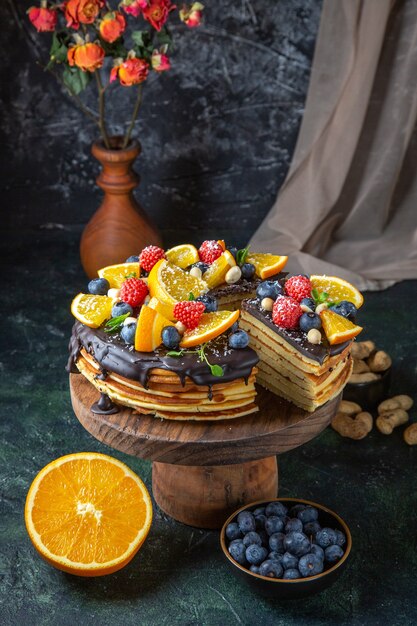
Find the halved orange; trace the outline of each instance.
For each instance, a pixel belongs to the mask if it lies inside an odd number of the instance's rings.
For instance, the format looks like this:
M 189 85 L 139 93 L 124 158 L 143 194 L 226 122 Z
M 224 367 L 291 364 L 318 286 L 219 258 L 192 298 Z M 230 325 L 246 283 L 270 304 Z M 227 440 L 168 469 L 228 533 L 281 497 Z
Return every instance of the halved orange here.
M 283 269 L 287 262 L 288 256 L 275 255 L 268 253 L 249 253 L 246 257 L 245 262 L 255 265 L 256 275 L 263 280 L 278 273 Z
M 167 250 L 166 255 L 167 260 L 174 265 L 183 269 L 199 261 L 199 254 L 197 248 L 191 244 L 182 244 Z
M 339 277 L 322 275 L 311 275 L 310 279 L 313 289 L 317 289 L 318 291 L 327 293 L 331 301 L 337 301 L 346 300 L 352 302 L 359 309 L 362 305 L 364 300 L 362 295 L 355 286 Z
M 363 328 L 355 324 L 348 319 L 330 310 L 326 309 L 320 313 L 323 329 L 330 344 L 332 345 L 342 343 L 356 337 L 363 329 Z
M 135 348 L 137 351 L 148 352 L 154 351 L 162 342 L 162 331 L 165 326 L 173 326 L 172 322 L 168 319 L 149 306 L 143 305 L 141 308 L 137 323 L 135 338 Z
M 202 344 L 217 337 L 229 328 L 238 320 L 240 312 L 239 310 L 235 311 L 220 311 L 208 313 L 203 313 L 200 319 L 199 325 L 194 329 L 185 331 L 182 339 L 179 345 L 183 348 L 187 348 Z
M 63 456 L 51 462 L 40 471 L 32 483 L 26 499 L 25 512 L 25 522 L 30 538 L 36 549 L 47 562 L 59 569 L 80 576 L 99 576 L 112 573 L 124 567 L 135 555 L 148 535 L 152 520 L 152 502 L 143 481 L 123 463 L 107 455 L 90 452 L 83 452 Z
M 110 318 L 113 302 L 112 298 L 105 296 L 79 293 L 73 300 L 71 306 L 71 313 L 75 318 L 87 326 L 93 328 L 97 328 Z
M 110 288 L 114 288 L 119 289 L 128 277 L 140 278 L 140 267 L 138 262 L 134 263 L 124 263 L 115 265 L 107 266 L 98 270 L 99 277 L 107 279 L 110 284 Z
M 225 281 L 225 277 L 230 268 L 236 265 L 236 262 L 232 254 L 226 249 L 209 267 L 206 271 L 203 276 L 204 281 L 205 281 L 210 289 L 212 289 L 224 283 Z
M 174 320 L 173 309 L 178 301 L 188 300 L 191 292 L 196 297 L 208 291 L 208 284 L 203 280 L 195 277 L 165 260 L 166 259 L 162 259 L 155 264 L 150 273 L 148 279 L 148 286 L 151 297 L 155 297 L 161 302 L 170 306 L 170 317 Z
M 226 249 L 226 245 L 225 240 L 217 240 L 217 242 L 222 248 L 224 252 Z

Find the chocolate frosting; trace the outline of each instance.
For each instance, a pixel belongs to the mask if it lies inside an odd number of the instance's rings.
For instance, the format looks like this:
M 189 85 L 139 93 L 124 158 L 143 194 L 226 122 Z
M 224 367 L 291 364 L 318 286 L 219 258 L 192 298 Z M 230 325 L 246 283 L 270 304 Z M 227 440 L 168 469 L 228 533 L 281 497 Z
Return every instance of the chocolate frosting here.
M 241 307 L 256 318 L 262 322 L 277 334 L 286 340 L 292 346 L 305 356 L 321 364 L 329 357 L 342 353 L 351 342 L 349 341 L 339 344 L 331 345 L 327 343 L 313 344 L 307 340 L 306 333 L 298 329 L 285 329 L 273 324 L 271 312 L 261 309 L 259 299 L 243 300 Z
M 209 387 L 213 385 L 242 378 L 247 382 L 253 367 L 258 363 L 259 359 L 255 351 L 250 348 L 238 349 L 232 349 L 228 347 L 227 338 L 224 334 L 207 344 L 205 352 L 211 365 L 221 365 L 224 373 L 222 377 L 213 376 L 207 364 L 199 360 L 199 356 L 192 349 L 186 350 L 182 356 L 178 357 L 167 356 L 168 349 L 161 347 L 153 352 L 137 352 L 132 346 L 128 346 L 118 335 L 110 335 L 99 329 L 92 329 L 77 321 L 74 325 L 69 346 L 70 355 L 66 371 L 78 372 L 75 364 L 82 346 L 90 353 L 104 370 L 112 371 L 126 378 L 138 381 L 146 388 L 151 371 L 156 368 L 163 369 L 178 375 L 183 386 L 187 377 L 191 379 L 195 384 Z
M 236 283 L 229 285 L 225 283 L 209 291 L 209 295 L 220 299 L 222 296 L 237 295 L 255 295 L 255 292 L 259 284 L 264 281 L 258 277 L 255 276 L 251 279 L 242 278 Z M 272 281 L 277 280 L 281 280 L 287 276 L 288 272 L 281 272 L 270 277 L 266 280 Z

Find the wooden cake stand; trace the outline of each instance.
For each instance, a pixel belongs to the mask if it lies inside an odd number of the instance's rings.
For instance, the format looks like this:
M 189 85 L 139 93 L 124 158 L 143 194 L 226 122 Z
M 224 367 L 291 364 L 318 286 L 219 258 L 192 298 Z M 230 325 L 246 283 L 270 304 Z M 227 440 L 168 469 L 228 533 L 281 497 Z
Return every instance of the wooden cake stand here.
M 73 409 L 81 424 L 97 439 L 111 447 L 131 455 L 152 461 L 152 485 L 154 498 L 161 509 L 175 519 L 189 525 L 204 528 L 219 528 L 231 513 L 244 504 L 255 500 L 276 498 L 278 490 L 278 472 L 276 455 L 297 447 L 313 439 L 328 425 L 336 413 L 340 396 L 325 404 L 313 413 L 309 413 L 257 386 L 259 411 L 245 417 L 214 422 L 162 420 L 154 417 L 134 414 L 132 409 L 121 407 L 118 413 L 110 415 L 96 415 L 89 408 L 99 399 L 98 391 L 81 374 L 70 374 L 70 387 Z

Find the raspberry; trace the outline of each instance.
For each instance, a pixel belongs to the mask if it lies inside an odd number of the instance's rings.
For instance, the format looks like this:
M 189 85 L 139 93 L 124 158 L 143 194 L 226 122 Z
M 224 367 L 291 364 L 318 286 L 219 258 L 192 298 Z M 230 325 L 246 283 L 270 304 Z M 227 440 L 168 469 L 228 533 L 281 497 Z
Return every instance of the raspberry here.
M 205 306 L 202 302 L 196 301 L 182 301 L 177 303 L 174 307 L 174 316 L 176 320 L 181 322 L 185 325 L 187 329 L 193 329 L 197 327 L 199 323 L 201 316 L 205 310 Z
M 139 257 L 139 261 L 140 267 L 149 272 L 157 262 L 165 257 L 165 253 L 163 249 L 157 246 L 150 245 L 144 248 L 141 253 Z
M 299 304 L 292 297 L 279 296 L 274 303 L 272 313 L 273 322 L 279 327 L 291 329 L 297 327 L 299 319 L 303 312 Z
M 200 260 L 205 263 L 212 264 L 216 259 L 220 257 L 223 252 L 223 249 L 219 243 L 215 240 L 205 240 L 201 245 L 198 251 L 199 253 Z
M 123 282 L 120 291 L 120 299 L 124 302 L 128 304 L 133 307 L 137 307 L 142 304 L 146 297 L 148 293 L 148 288 L 146 284 L 143 280 L 136 278 L 129 278 Z
M 285 290 L 286 294 L 298 302 L 300 302 L 305 298 L 310 297 L 311 295 L 312 286 L 310 280 L 306 276 L 297 275 L 289 278 L 285 283 Z

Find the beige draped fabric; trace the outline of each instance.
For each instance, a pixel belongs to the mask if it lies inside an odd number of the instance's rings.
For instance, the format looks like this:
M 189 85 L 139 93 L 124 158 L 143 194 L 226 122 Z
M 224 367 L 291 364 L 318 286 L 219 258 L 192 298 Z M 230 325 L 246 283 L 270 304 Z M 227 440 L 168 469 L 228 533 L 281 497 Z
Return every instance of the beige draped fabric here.
M 274 206 L 250 241 L 253 249 L 291 255 L 287 268 L 291 272 L 337 274 L 356 284 L 361 289 L 382 289 L 399 280 L 417 277 L 417 0 L 324 0 L 305 111 L 291 167 Z

